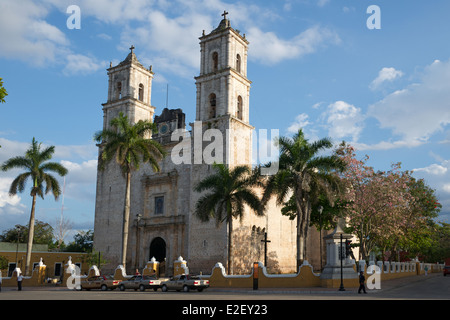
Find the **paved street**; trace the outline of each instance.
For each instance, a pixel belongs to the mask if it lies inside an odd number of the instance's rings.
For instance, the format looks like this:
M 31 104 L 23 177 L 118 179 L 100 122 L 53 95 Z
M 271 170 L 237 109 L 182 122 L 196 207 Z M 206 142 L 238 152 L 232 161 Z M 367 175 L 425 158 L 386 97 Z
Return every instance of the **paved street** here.
M 149 291 L 143 292 L 130 290 L 123 292 L 118 290 L 103 292 L 98 290 L 86 291 L 73 291 L 63 287 L 25 288 L 21 291 L 17 291 L 17 288 L 3 288 L 0 294 L 0 300 L 236 300 L 352 300 L 358 299 L 367 300 L 406 299 L 450 299 L 450 278 L 438 273 L 392 280 L 381 282 L 381 290 L 367 290 L 368 294 L 358 294 L 356 288 L 348 288 L 343 292 L 328 288 L 279 288 L 269 289 L 263 288 L 256 291 L 248 289 L 210 288 L 202 292 L 173 292 Z
M 3 309 L 10 307 L 30 316 L 36 316 L 36 310 L 48 310 L 46 314 L 50 316 L 58 314 L 62 316 L 60 312 L 55 313 L 55 310 L 62 310 L 71 315 L 88 313 L 91 317 L 97 315 L 106 318 L 116 317 L 125 310 L 132 313 L 126 314 L 139 318 L 157 314 L 169 319 L 180 319 L 190 316 L 195 319 L 201 318 L 228 319 L 238 318 L 253 319 L 276 319 L 289 318 L 298 311 L 313 310 L 327 312 L 335 310 L 350 310 L 364 313 L 389 311 L 389 315 L 397 314 L 404 317 L 413 316 L 423 307 L 418 301 L 440 300 L 447 304 L 444 300 L 450 300 L 450 277 L 445 277 L 441 274 L 433 274 L 426 276 L 416 276 L 382 282 L 380 290 L 368 290 L 368 294 L 358 294 L 356 288 L 348 288 L 343 292 L 328 288 L 281 288 L 253 290 L 245 289 L 210 288 L 202 292 L 175 292 L 147 291 L 143 292 L 130 290 L 123 292 L 118 290 L 102 292 L 98 290 L 86 291 L 73 291 L 63 287 L 25 288 L 21 292 L 14 288 L 4 288 L 0 294 L 0 305 Z M 385 306 L 372 301 L 384 302 Z

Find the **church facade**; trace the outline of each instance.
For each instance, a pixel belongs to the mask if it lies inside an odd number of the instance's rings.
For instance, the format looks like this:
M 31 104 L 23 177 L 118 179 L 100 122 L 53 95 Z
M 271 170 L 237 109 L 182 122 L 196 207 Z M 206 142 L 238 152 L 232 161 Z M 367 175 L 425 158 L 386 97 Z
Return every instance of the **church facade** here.
M 191 272 L 209 274 L 217 261 L 226 266 L 227 260 L 228 231 L 226 222 L 218 226 L 214 220 L 205 223 L 194 217 L 195 204 L 201 195 L 194 191 L 194 185 L 214 172 L 211 163 L 202 157 L 211 145 L 211 131 L 215 141 L 220 138 L 223 147 L 212 152 L 213 161 L 220 158 L 231 167 L 243 164 L 252 165 L 252 134 L 254 129 L 249 120 L 251 82 L 247 77 L 248 40 L 231 26 L 225 14 L 219 26 L 211 32 L 200 37 L 200 72 L 196 79 L 196 121 L 190 125 L 192 130 L 186 131 L 185 115 L 181 109 L 164 109 L 155 116 L 155 107 L 151 105 L 151 93 L 153 74 L 152 67 L 146 68 L 138 61 L 133 48 L 124 61 L 108 69 L 109 85 L 107 102 L 103 104 L 103 129 L 109 128 L 110 121 L 122 111 L 133 124 L 142 119 L 155 121 L 159 130 L 152 137 L 163 145 L 168 154 L 160 163 L 161 171 L 155 173 L 146 163 L 137 171 L 132 172 L 130 222 L 127 256 L 127 270 L 141 269 L 153 257 L 160 263 L 162 271 L 167 275 L 173 274 L 173 263 L 180 255 L 185 259 Z M 296 223 L 281 215 L 281 209 L 272 201 L 264 217 L 258 217 L 248 210 L 242 221 L 233 221 L 233 274 L 248 273 L 253 261 L 264 261 L 264 236 L 271 240 L 267 245 L 267 267 L 273 272 L 294 272 L 296 268 Z M 103 271 L 112 270 L 119 264 L 121 251 L 125 180 L 118 165 L 112 161 L 102 170 L 98 169 L 96 197 L 94 236 L 94 250 L 99 251 L 108 264 L 102 267 Z M 311 233 L 310 252 L 319 252 L 319 239 L 314 228 Z M 319 259 L 317 255 L 308 259 L 312 263 Z M 181 158 L 186 161 L 173 161 Z

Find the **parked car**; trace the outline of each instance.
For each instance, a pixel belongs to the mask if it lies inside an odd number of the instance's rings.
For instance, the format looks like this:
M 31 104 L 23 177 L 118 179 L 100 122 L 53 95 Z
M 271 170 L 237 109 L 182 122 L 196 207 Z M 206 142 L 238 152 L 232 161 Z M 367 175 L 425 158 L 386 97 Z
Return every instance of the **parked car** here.
M 157 277 L 156 276 L 138 275 L 130 278 L 131 279 L 124 280 L 119 284 L 119 288 L 122 292 L 123 291 L 127 289 L 132 289 L 136 290 L 145 291 L 145 289 L 153 289 L 154 291 L 158 291 L 156 290 L 161 287 L 161 281 L 157 279 Z
M 443 270 L 443 275 L 446 276 L 448 274 L 450 274 L 450 265 L 446 265 Z
M 94 276 L 81 281 L 81 285 L 79 290 L 83 290 L 83 289 L 87 290 L 94 289 L 100 289 L 103 291 L 105 291 L 109 289 L 113 290 L 117 288 L 121 281 L 122 280 L 116 280 L 111 276 L 99 275 L 101 276 Z
M 161 283 L 161 289 L 164 293 L 169 290 L 174 290 L 187 292 L 193 289 L 198 290 L 200 293 L 204 289 L 209 287 L 209 280 L 203 280 L 197 276 L 185 275 L 176 275 L 178 276 L 172 277 L 168 280 Z

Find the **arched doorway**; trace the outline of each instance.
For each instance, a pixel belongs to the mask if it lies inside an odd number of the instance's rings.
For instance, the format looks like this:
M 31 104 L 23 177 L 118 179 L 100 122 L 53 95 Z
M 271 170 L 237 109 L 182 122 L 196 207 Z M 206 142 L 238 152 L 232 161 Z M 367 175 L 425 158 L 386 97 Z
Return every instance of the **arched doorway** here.
M 166 243 L 161 237 L 157 237 L 152 240 L 152 241 L 150 245 L 150 251 L 149 260 L 153 257 L 155 257 L 156 261 L 160 262 L 161 263 L 165 261 L 166 255 Z

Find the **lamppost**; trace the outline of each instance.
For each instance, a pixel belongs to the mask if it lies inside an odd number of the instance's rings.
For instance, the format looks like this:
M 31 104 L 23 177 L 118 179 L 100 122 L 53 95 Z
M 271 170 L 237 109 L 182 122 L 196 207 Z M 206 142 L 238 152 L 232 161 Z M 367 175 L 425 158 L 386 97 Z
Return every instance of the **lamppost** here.
M 343 283 L 343 261 L 345 256 L 343 250 L 343 235 L 341 232 L 340 237 L 340 249 L 339 253 L 340 265 L 340 272 L 341 282 L 340 286 L 339 291 L 345 291 L 345 289 Z
M 141 220 L 142 216 L 141 214 L 137 214 L 136 217 L 136 256 L 135 265 L 135 269 L 138 269 L 139 262 L 140 258 L 139 254 L 140 252 L 139 248 L 140 238 L 139 228 L 139 224 Z
M 323 257 L 322 254 L 322 219 L 323 206 L 320 205 L 318 209 L 319 215 L 319 223 L 320 227 L 319 231 L 320 235 L 319 238 L 320 256 L 320 263 L 321 269 L 320 267 L 321 272 L 323 270 L 322 257 Z
M 16 226 L 17 233 L 17 237 L 16 254 L 16 269 L 18 266 L 18 251 L 20 239 L 20 226 Z

